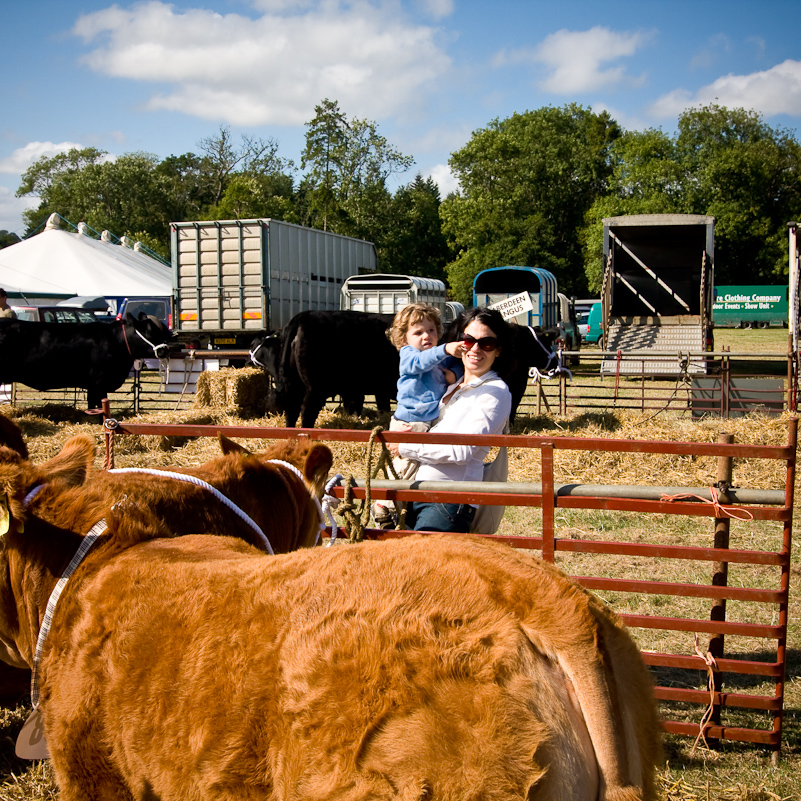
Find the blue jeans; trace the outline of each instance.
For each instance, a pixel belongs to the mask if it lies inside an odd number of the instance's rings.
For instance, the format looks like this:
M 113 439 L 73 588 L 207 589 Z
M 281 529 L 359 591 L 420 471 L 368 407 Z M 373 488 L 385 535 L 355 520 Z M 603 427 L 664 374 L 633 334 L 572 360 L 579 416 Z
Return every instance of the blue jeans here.
M 468 533 L 476 511 L 475 507 L 468 504 L 434 503 L 427 503 L 411 502 L 407 510 L 406 523 L 408 530 L 421 531 L 430 531 L 454 533 Z

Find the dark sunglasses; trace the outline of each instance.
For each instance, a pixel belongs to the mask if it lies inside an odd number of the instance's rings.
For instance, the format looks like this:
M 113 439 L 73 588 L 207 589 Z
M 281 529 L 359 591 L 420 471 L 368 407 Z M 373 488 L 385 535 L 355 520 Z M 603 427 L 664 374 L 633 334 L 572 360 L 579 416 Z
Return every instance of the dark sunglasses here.
M 476 343 L 481 350 L 488 352 L 495 350 L 497 347 L 498 341 L 496 337 L 492 336 L 482 337 L 477 339 L 463 332 L 458 335 L 457 339 L 463 342 L 469 351 Z

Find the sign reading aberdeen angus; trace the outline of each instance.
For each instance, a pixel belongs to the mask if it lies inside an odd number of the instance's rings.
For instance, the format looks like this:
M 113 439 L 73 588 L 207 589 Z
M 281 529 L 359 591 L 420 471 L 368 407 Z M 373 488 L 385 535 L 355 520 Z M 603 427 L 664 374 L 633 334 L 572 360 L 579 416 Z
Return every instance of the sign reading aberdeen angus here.
M 533 309 L 531 298 L 528 292 L 521 292 L 519 294 L 491 304 L 487 307 L 499 311 L 506 321 Z

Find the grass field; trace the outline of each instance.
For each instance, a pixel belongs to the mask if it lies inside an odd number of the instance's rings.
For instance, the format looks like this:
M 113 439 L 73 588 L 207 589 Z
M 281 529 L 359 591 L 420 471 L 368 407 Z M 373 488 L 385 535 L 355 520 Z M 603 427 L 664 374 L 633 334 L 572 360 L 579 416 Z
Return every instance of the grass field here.
M 792 554 L 783 755 L 776 768 L 765 748 L 725 741 L 713 750 L 702 746 L 692 751 L 692 739 L 672 736 L 665 737 L 665 761 L 660 773 L 663 799 L 670 801 L 752 801 L 801 800 L 801 551 L 796 541 Z M 612 409 L 596 414 L 523 416 L 512 433 L 712 442 L 724 431 L 733 433 L 737 442 L 784 445 L 787 418 L 748 417 L 737 420 L 709 419 L 699 423 L 681 416 L 617 413 Z M 715 476 L 714 458 L 641 457 L 630 461 L 614 453 L 558 451 L 554 471 L 559 482 L 702 486 Z M 558 509 L 557 536 L 565 538 L 652 541 L 668 544 L 701 544 L 710 538 L 710 521 L 662 515 Z M 13 741 L 28 711 L 24 703 L 18 708 L 0 713 L 0 801 L 52 799 L 57 796 L 46 763 L 25 763 L 13 756 Z M 99 425 L 69 410 L 47 409 L 18 411 L 4 406 L 0 411 L 16 419 L 28 440 L 32 459 L 39 462 L 53 455 L 71 435 L 88 432 L 96 436 L 100 447 Z M 171 466 L 199 463 L 216 454 L 216 445 L 213 441 L 157 437 L 121 438 L 116 447 L 117 466 Z M 557 554 L 557 564 L 571 574 L 650 577 L 655 568 L 634 558 Z M 606 591 L 602 598 L 619 612 L 664 610 L 665 614 L 700 617 L 708 613 L 708 603 Z M 751 331 L 724 329 L 715 335 L 734 351 L 784 352 L 787 332 L 780 329 Z M 229 410 L 195 409 L 172 415 L 163 412 L 150 418 L 160 421 L 280 426 L 281 419 L 241 420 Z M 742 486 L 783 487 L 783 465 L 762 466 L 737 461 L 734 480 Z M 775 548 L 776 526 L 743 524 L 732 525 L 732 547 Z M 348 443 L 334 443 L 334 472 L 364 477 L 365 446 Z M 541 511 L 536 508 L 508 508 L 499 533 L 537 533 L 541 527 Z M 346 417 L 328 409 L 317 424 L 337 428 L 368 428 L 389 423 L 385 416 Z M 532 455 L 511 451 L 509 481 L 539 481 L 539 460 Z M 676 633 L 640 630 L 632 631 L 642 649 L 687 648 Z M 708 581 L 704 566 L 667 567 L 671 581 Z M 747 574 L 733 570 L 729 582 L 746 586 L 751 582 L 770 584 L 776 575 Z M 731 604 L 731 618 L 750 620 L 776 612 Z M 743 653 L 761 649 L 762 643 L 727 641 L 727 647 Z M 697 670 L 673 675 L 677 684 L 698 682 L 702 678 Z M 753 683 L 742 691 L 770 694 L 770 686 Z M 256 439 L 243 443 L 258 451 L 264 442 Z M 744 715 L 741 725 L 765 725 Z

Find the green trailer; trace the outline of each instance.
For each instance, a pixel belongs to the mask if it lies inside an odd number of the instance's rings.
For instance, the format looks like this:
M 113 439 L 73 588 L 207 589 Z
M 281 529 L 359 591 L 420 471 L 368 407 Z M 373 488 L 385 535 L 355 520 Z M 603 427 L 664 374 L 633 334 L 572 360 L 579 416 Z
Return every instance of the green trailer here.
M 712 319 L 715 327 L 758 328 L 779 327 L 788 327 L 788 287 L 769 285 L 744 285 L 742 286 L 716 286 L 715 297 L 712 309 Z

